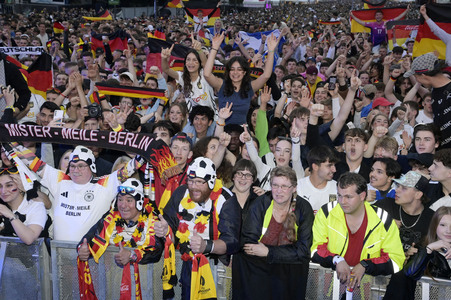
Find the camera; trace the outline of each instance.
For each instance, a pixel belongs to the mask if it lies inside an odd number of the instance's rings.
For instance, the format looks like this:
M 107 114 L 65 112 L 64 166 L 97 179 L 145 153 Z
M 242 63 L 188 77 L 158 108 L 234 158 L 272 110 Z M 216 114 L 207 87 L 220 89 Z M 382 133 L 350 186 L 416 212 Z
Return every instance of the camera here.
M 90 118 L 94 118 L 98 119 L 102 117 L 102 109 L 100 105 L 96 103 L 94 103 L 87 106 L 88 112 L 89 119 Z

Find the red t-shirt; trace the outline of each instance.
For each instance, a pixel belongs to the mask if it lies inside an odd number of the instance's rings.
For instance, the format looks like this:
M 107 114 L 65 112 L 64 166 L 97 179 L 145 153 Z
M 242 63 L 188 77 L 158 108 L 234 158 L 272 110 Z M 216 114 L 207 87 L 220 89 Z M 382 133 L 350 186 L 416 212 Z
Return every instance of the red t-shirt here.
M 353 235 L 347 223 L 348 235 L 349 235 L 348 248 L 344 257 L 344 258 L 349 266 L 355 266 L 360 262 L 360 258 L 363 247 L 363 242 L 368 222 L 366 211 L 365 212 L 364 218 L 360 227 Z

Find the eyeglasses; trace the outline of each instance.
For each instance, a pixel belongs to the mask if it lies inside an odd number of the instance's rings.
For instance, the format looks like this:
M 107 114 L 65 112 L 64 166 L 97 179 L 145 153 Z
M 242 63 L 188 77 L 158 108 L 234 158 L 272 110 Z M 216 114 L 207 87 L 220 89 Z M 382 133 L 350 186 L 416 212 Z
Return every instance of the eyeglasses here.
M 118 194 L 124 195 L 129 194 L 134 194 L 136 190 L 135 189 L 135 188 L 124 186 L 119 186 L 117 189 Z
M 203 185 L 206 184 L 206 181 L 201 179 L 187 179 L 187 184 L 191 186 L 198 186 L 198 187 Z
M 246 173 L 239 171 L 238 170 L 235 174 L 238 178 L 253 179 L 253 175 L 250 173 Z
M 129 107 L 132 107 L 134 105 L 132 103 L 126 102 L 122 102 L 120 103 Z
M 0 171 L 0 175 L 1 175 L 6 172 L 10 174 L 18 174 L 18 169 L 15 167 L 11 167 L 7 168 L 1 168 Z
M 287 190 L 294 186 L 292 185 L 285 185 L 271 184 L 271 188 L 274 190 L 278 190 L 279 188 L 283 190 L 282 191 L 286 192 Z
M 89 167 L 88 165 L 79 165 L 77 166 L 73 165 L 69 165 L 69 169 L 72 170 L 77 170 L 77 169 L 81 171 Z

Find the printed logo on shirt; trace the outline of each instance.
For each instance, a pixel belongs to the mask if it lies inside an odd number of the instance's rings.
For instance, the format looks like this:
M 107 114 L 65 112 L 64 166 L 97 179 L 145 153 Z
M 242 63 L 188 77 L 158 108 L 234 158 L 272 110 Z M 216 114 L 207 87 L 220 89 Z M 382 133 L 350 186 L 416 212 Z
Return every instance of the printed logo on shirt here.
M 61 196 L 68 198 L 68 192 L 67 191 L 62 193 L 61 192 Z
M 85 192 L 84 199 L 85 201 L 90 202 L 94 199 L 94 196 L 93 191 L 89 190 Z

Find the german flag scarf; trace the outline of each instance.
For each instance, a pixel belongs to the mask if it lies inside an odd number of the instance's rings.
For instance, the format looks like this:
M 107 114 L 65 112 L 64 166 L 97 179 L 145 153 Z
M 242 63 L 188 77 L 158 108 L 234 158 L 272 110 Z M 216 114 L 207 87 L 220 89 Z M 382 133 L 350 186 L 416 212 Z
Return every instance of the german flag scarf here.
M 98 92 L 102 94 L 107 95 L 123 96 L 135 98 L 144 98 L 146 99 L 151 98 L 155 98 L 162 99 L 165 105 L 168 100 L 165 94 L 165 90 L 159 89 L 152 89 L 139 87 L 116 85 L 112 85 L 104 83 L 96 83 L 96 87 L 98 88 Z
M 189 248 L 190 227 L 205 239 L 218 240 L 220 233 L 218 229 L 219 213 L 217 209 L 218 204 L 222 191 L 222 180 L 216 180 L 214 188 L 210 195 L 211 207 L 196 213 L 196 208 L 197 204 L 191 200 L 188 189 L 186 191 L 184 197 L 180 203 L 178 215 L 179 220 L 179 225 L 175 235 L 179 242 L 181 255 L 182 260 L 187 261 L 193 260 L 191 291 L 191 295 L 196 295 L 196 297 L 190 299 L 216 299 L 216 292 L 210 267 L 208 260 L 203 254 L 199 254 L 195 255 Z M 175 264 L 166 263 L 166 259 L 172 259 L 175 255 L 174 247 L 168 246 L 168 253 L 166 257 L 166 246 L 165 249 L 165 267 L 163 272 L 163 279 L 166 273 L 166 281 L 162 284 L 165 291 L 172 289 L 171 284 L 168 279 L 170 274 L 175 274 Z M 200 280 L 193 285 L 193 279 L 199 276 L 203 277 L 205 281 L 201 285 Z M 207 288 L 211 293 L 204 292 Z M 204 260 L 201 259 L 200 255 L 206 259 Z M 201 260 L 198 264 L 197 259 Z M 214 297 L 210 296 L 214 293 Z M 208 262 L 205 264 L 205 260 Z
M 152 214 L 142 213 L 138 219 L 136 229 L 129 241 L 124 241 L 122 236 L 116 235 L 113 241 L 116 246 L 122 245 L 126 247 L 131 247 L 135 248 L 134 252 L 137 256 L 136 261 L 131 263 L 134 267 L 135 289 L 135 293 L 136 299 L 142 299 L 138 262 L 142 259 L 145 251 L 153 251 L 155 248 L 155 239 L 154 224 L 155 220 L 152 216 Z M 98 263 L 99 259 L 103 254 L 110 243 L 110 238 L 116 228 L 117 233 L 121 233 L 126 222 L 122 218 L 119 212 L 112 209 L 108 215 L 103 220 L 103 225 L 101 231 L 97 233 L 95 237 L 89 243 L 89 249 L 96 263 Z M 90 274 L 90 271 L 88 262 L 81 262 L 79 259 L 77 260 L 79 279 L 80 294 L 81 298 L 86 297 L 89 299 L 97 299 L 91 297 L 95 297 L 95 293 Z M 120 299 L 131 299 L 131 287 L 130 262 L 123 267 Z M 142 245 L 136 244 L 142 241 L 142 234 L 146 235 Z M 143 232 L 147 226 L 147 231 Z M 148 207 L 146 206 L 146 212 Z

